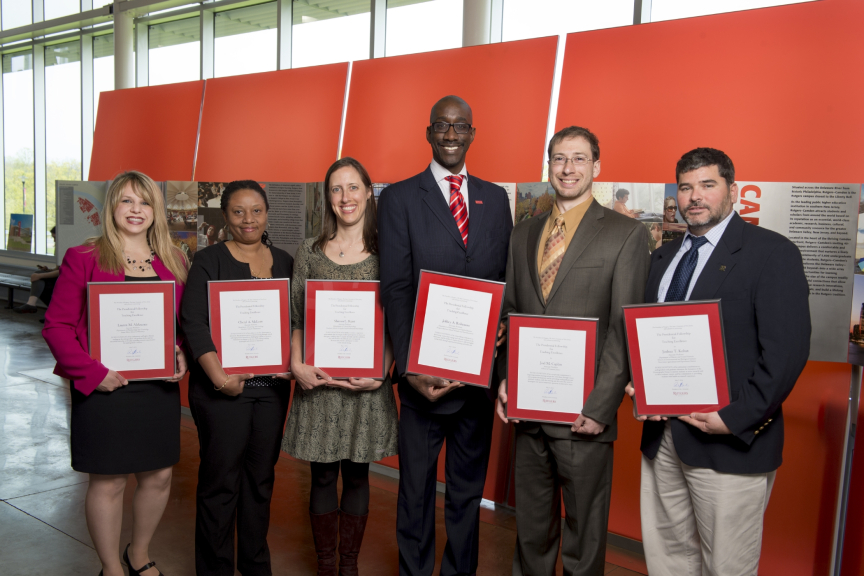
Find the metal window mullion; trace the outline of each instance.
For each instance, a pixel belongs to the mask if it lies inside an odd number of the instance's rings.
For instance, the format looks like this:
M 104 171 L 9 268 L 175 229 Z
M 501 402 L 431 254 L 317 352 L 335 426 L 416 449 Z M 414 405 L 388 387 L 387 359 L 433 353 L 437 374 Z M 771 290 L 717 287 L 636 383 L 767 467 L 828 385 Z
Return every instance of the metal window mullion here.
M 32 23 L 38 23 L 44 21 L 44 0 L 32 0 Z
M 33 52 L 34 109 L 34 186 L 35 190 L 33 234 L 36 240 L 35 245 L 36 254 L 45 254 L 47 250 L 46 184 L 47 180 L 46 167 L 46 109 L 45 86 L 45 64 L 44 47 L 36 47 Z
M 633 24 L 647 23 L 651 22 L 652 0 L 634 0 L 634 13 Z
M 371 4 L 370 25 L 370 58 L 383 58 L 386 54 L 386 26 L 387 0 L 370 0 Z
M 208 9 L 202 8 L 200 12 L 200 79 L 210 79 L 214 77 L 215 71 L 215 62 L 214 53 L 215 49 L 214 26 L 214 12 Z
M 293 0 L 277 0 L 277 70 L 288 69 L 292 67 L 293 9 Z
M 492 0 L 491 5 L 490 32 L 490 43 L 499 43 L 503 41 L 503 16 L 504 0 Z
M 81 146 L 81 180 L 88 179 L 95 125 L 94 105 L 95 101 L 94 74 L 93 34 L 81 34 L 81 104 L 82 108 L 81 121 L 81 133 L 82 139 Z
M 0 174 L 2 174 L 4 184 L 5 182 L 5 159 L 4 116 L 3 112 L 5 103 L 5 94 L 3 82 L 3 75 L 1 70 L 0 72 L 0 158 L 4 159 L 0 165 Z M 2 222 L 0 222 L 0 231 L 5 230 L 5 223 L 9 221 L 8 214 L 6 211 L 5 196 L 4 192 L 2 202 L 3 209 Z M 0 64 L 2 64 L 2 55 L 0 55 Z
M 136 22 L 135 26 L 136 46 L 135 56 L 136 58 L 136 86 L 141 87 L 149 86 L 149 28 L 146 23 Z

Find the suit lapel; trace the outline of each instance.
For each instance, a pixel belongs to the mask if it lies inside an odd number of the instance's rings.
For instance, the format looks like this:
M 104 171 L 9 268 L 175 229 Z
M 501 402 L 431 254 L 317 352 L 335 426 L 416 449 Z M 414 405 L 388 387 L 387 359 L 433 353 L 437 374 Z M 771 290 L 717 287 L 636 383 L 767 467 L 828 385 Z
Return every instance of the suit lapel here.
M 727 227 L 702 270 L 690 295 L 690 300 L 701 300 L 713 298 L 737 262 L 737 253 L 742 245 L 742 235 L 745 224 L 738 215 L 734 214 Z
M 424 192 L 423 200 L 429 208 L 431 213 L 440 220 L 442 224 L 458 243 L 461 248 L 465 249 L 465 245 L 457 225 L 448 205 L 444 199 L 443 195 L 440 188 L 432 175 L 431 169 L 427 168 L 422 174 L 420 180 L 420 187 Z M 471 214 L 469 210 L 469 243 L 471 240 Z
M 683 238 L 679 238 L 668 244 L 669 248 L 657 254 L 656 260 L 652 262 L 649 272 L 649 276 L 646 287 L 645 298 L 645 303 L 656 303 L 658 299 L 659 285 L 668 267 L 680 248 Z
M 532 218 L 528 233 L 527 247 L 528 251 L 527 257 L 529 273 L 533 284 L 540 302 L 545 304 L 540 283 L 537 258 L 541 236 L 547 221 L 551 213 L 551 211 L 537 217 Z
M 468 242 L 467 251 L 469 255 L 475 251 L 477 246 L 484 241 L 482 232 L 483 219 L 485 212 L 485 208 L 488 204 L 489 197 L 485 188 L 477 178 L 471 178 L 469 174 L 469 195 L 471 204 L 468 208 Z
M 570 269 L 603 227 L 602 220 L 604 216 L 602 207 L 591 198 L 591 203 L 570 242 L 563 258 L 547 300 L 547 303 L 551 301 Z

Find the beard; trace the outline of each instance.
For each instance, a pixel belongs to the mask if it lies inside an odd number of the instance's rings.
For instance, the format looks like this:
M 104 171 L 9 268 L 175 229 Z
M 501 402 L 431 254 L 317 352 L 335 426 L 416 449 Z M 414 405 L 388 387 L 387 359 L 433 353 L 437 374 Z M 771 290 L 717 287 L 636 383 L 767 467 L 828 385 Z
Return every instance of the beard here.
M 724 200 L 713 208 L 700 202 L 691 203 L 687 206 L 680 210 L 684 220 L 691 229 L 709 229 L 714 227 L 726 218 L 732 210 L 731 196 L 727 196 Z M 702 207 L 708 211 L 698 216 L 690 216 L 689 209 L 695 207 Z

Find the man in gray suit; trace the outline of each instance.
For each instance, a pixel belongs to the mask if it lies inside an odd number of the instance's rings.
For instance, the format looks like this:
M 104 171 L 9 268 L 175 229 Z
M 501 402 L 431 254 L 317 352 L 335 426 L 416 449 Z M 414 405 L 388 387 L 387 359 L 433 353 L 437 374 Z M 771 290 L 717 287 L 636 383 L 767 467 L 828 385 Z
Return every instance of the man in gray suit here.
M 587 129 L 573 126 L 555 133 L 549 144 L 549 180 L 555 191 L 555 203 L 551 211 L 519 223 L 513 230 L 506 272 L 505 313 L 599 318 L 594 388 L 586 400 L 581 414 L 571 426 L 517 421 L 515 465 L 517 539 L 513 575 L 554 576 L 560 537 L 564 575 L 603 575 L 613 462 L 613 442 L 617 436 L 616 413 L 630 379 L 621 306 L 642 302 L 649 269 L 648 232 L 642 223 L 600 206 L 592 197 L 592 182 L 600 174 L 600 154 L 598 138 Z M 504 378 L 499 389 L 497 413 L 505 422 L 507 353 L 503 348 L 498 358 L 498 371 Z M 566 513 L 562 538 L 560 525 L 562 491 Z

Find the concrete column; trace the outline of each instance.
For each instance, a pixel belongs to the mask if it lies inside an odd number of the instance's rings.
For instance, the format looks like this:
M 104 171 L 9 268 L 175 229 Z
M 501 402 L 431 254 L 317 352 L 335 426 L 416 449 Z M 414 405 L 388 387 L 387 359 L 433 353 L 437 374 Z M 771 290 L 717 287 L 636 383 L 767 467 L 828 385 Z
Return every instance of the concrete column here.
M 463 47 L 486 44 L 490 43 L 491 37 L 492 0 L 463 0 L 463 26 L 462 43 Z
M 135 64 L 133 46 L 134 37 L 133 32 L 133 13 L 124 11 L 114 11 L 114 67 L 115 89 L 135 88 Z

